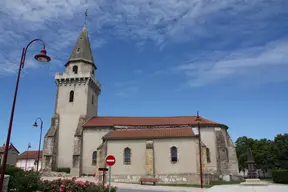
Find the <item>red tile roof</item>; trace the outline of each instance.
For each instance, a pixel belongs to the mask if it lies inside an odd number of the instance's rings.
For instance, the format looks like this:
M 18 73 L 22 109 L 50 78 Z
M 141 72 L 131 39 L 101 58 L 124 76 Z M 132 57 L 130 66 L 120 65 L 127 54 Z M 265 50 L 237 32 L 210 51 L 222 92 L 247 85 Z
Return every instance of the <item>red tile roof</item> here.
M 31 150 L 29 151 L 25 151 L 19 155 L 18 154 L 17 159 L 36 159 L 34 160 L 38 159 L 38 150 Z M 40 160 L 42 157 L 42 151 L 40 151 Z
M 10 144 L 9 149 L 13 149 L 12 148 L 19 153 L 19 152 L 16 147 L 12 144 Z M 4 153 L 5 149 L 5 145 L 1 146 L 0 147 L 0 153 Z
M 126 126 L 150 126 L 169 125 L 191 125 L 195 124 L 195 126 L 198 122 L 196 120 L 197 116 L 191 116 L 159 117 L 119 117 L 95 116 L 97 117 L 93 117 L 89 120 L 82 126 L 86 127 L 107 126 Z M 228 127 L 225 125 L 223 125 L 213 121 L 200 117 L 201 119 L 200 124 L 211 125 L 216 125 Z
M 191 127 L 189 128 L 169 128 L 149 129 L 117 129 L 113 131 L 111 131 L 104 136 L 103 139 L 109 140 L 128 139 L 150 139 L 165 138 L 169 138 L 188 137 L 194 137 L 195 135 Z

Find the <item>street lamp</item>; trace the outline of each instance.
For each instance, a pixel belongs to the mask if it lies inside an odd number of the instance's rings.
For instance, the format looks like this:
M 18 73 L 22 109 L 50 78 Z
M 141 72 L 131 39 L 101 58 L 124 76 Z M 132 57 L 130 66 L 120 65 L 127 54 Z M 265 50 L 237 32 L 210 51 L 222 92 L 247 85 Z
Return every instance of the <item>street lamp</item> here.
M 199 113 L 197 110 L 197 116 L 195 121 L 197 121 L 198 132 L 199 140 L 199 153 L 200 169 L 200 183 L 202 189 L 203 187 L 203 180 L 202 165 L 202 145 L 201 138 L 200 125 L 200 121 L 202 120 L 200 116 L 199 117 Z
M 39 116 L 35 121 L 34 125 L 32 126 L 37 127 L 38 127 L 37 120 L 40 120 L 41 124 L 40 125 L 40 135 L 39 144 L 38 153 L 37 164 L 37 168 L 36 169 L 38 173 L 39 162 L 40 158 L 40 152 L 41 144 L 42 134 L 43 122 L 41 118 Z
M 40 39 L 32 39 L 34 40 L 30 41 L 26 47 L 22 49 L 22 53 L 19 66 L 18 73 L 15 90 L 14 92 L 14 96 L 11 113 L 7 136 L 6 141 L 5 149 L 4 154 L 4 159 L 3 159 L 1 175 L 0 180 L 0 192 L 4 191 L 3 190 L 3 186 L 4 178 L 6 167 L 7 160 L 11 134 L 15 108 L 17 96 L 18 88 L 20 77 L 21 71 L 24 66 L 25 61 L 26 57 L 27 50 L 30 45 L 34 42 L 36 41 L 40 41 L 42 43 L 43 47 L 39 54 L 35 55 L 35 59 L 41 62 L 48 62 L 52 59 L 48 56 L 47 56 L 45 48 L 45 43 Z

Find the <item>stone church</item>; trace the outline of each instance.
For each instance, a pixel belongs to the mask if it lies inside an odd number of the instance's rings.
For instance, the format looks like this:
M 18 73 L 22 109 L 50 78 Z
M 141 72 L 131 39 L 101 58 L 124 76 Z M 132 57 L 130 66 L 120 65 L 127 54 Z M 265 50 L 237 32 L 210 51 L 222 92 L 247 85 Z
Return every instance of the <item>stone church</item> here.
M 98 169 L 105 167 L 105 156 L 114 155 L 117 163 L 112 167 L 112 177 L 114 182 L 138 182 L 140 177 L 153 177 L 160 178 L 163 183 L 189 183 L 194 184 L 199 183 L 200 168 L 199 151 L 199 125 L 201 134 L 202 164 L 204 179 L 208 177 L 213 178 L 235 178 L 239 175 L 238 162 L 234 145 L 229 135 L 227 126 L 199 116 L 150 117 L 128 117 L 98 116 L 98 98 L 102 89 L 101 85 L 96 79 L 96 67 L 91 49 L 86 26 L 84 25 L 69 59 L 65 65 L 65 73 L 56 73 L 55 78 L 57 89 L 55 108 L 50 127 L 44 138 L 43 161 L 43 170 L 48 171 L 64 168 L 70 168 L 70 174 L 74 176 L 91 175 L 102 176 Z

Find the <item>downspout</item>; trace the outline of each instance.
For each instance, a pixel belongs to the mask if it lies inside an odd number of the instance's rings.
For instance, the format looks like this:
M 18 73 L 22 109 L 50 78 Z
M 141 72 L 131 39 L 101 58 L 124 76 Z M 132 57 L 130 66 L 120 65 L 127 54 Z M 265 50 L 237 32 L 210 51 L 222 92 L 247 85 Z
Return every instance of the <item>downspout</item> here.
M 153 156 L 152 162 L 153 164 L 153 177 L 154 179 L 156 175 L 154 174 L 156 173 L 155 168 L 155 155 L 154 144 L 154 140 L 153 142 L 152 148 Z

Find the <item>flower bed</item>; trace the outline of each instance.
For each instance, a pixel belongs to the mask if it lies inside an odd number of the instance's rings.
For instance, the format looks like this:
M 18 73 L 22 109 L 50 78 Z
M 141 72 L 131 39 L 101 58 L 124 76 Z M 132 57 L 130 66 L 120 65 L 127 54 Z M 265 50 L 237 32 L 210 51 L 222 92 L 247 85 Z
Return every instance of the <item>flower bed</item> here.
M 77 181 L 77 179 L 75 177 L 71 179 L 59 179 L 51 181 L 46 180 L 42 181 L 43 187 L 41 191 L 46 192 L 56 192 L 60 191 L 65 192 L 108 192 L 108 186 L 103 187 L 101 184 L 97 184 L 92 182 L 86 181 L 87 182 L 81 181 Z M 111 187 L 111 192 L 116 192 L 116 187 Z

